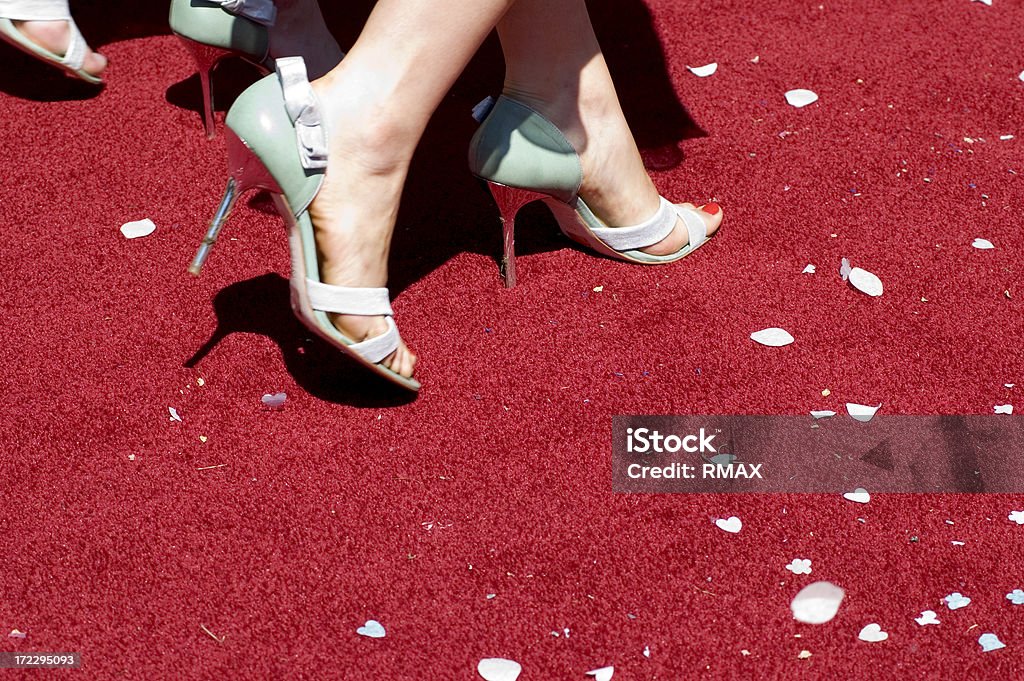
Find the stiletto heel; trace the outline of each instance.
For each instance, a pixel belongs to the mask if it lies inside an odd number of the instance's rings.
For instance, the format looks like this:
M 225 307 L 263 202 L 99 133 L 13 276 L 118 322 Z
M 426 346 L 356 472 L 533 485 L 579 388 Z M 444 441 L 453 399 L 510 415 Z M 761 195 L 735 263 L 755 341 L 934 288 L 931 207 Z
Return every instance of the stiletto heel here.
M 314 228 L 308 209 L 322 185 L 327 163 L 327 135 L 322 123 L 318 100 L 307 79 L 304 64 L 300 56 L 277 60 L 277 73 L 263 78 L 241 94 L 229 110 L 226 119 L 230 179 L 224 196 L 189 268 L 195 274 L 200 270 L 239 196 L 248 189 L 263 188 L 272 192 L 275 205 L 289 229 L 291 305 L 300 321 L 315 334 L 371 370 L 403 388 L 415 391 L 421 387 L 418 381 L 398 374 L 380 363 L 399 348 L 400 336 L 394 322 L 388 289 L 335 286 L 322 282 Z M 358 342 L 345 336 L 333 323 L 330 315 L 383 316 L 388 327 L 384 333 Z
M 514 232 L 515 218 L 519 210 L 524 206 L 536 200 L 541 200 L 547 198 L 545 194 L 526 189 L 511 187 L 493 182 L 487 182 L 488 186 L 499 210 L 503 226 L 503 257 L 501 263 L 501 271 L 505 287 L 510 288 L 514 287 L 516 283 L 515 257 L 514 246 Z
M 234 53 L 230 50 L 198 42 L 180 35 L 178 37 L 193 57 L 200 78 L 203 98 L 203 119 L 207 139 L 213 139 L 216 134 L 214 119 L 214 98 L 211 83 L 212 71 L 223 58 L 230 56 Z
M 266 27 L 247 17 L 227 12 L 220 3 L 204 0 L 172 0 L 169 13 L 169 22 L 173 33 L 178 36 L 195 61 L 201 82 L 203 97 L 203 120 L 207 138 L 212 139 L 216 134 L 214 118 L 214 100 L 211 80 L 213 70 L 222 59 L 231 56 L 238 56 L 257 66 L 263 74 L 269 73 L 266 63 L 269 41 Z
M 229 130 L 227 136 L 229 176 L 224 196 L 188 269 L 191 274 L 198 276 L 218 237 L 221 229 L 226 222 L 238 197 L 250 189 L 265 189 L 271 192 L 277 197 L 283 191 L 260 160 L 237 136 Z M 283 212 L 278 205 L 279 212 Z
M 470 143 L 469 162 L 471 172 L 488 183 L 500 211 L 504 225 L 504 251 L 505 285 L 511 288 L 515 284 L 513 227 L 515 214 L 524 205 L 538 199 L 548 204 L 565 236 L 606 256 L 639 264 L 662 264 L 682 259 L 708 241 L 707 225 L 695 209 L 671 203 L 663 197 L 655 214 L 643 223 L 626 227 L 610 227 L 594 214 L 578 194 L 583 180 L 581 161 L 574 147 L 554 124 L 532 108 L 502 95 L 490 109 Z M 676 252 L 668 255 L 651 255 L 640 250 L 658 243 L 671 234 L 679 220 L 683 222 L 689 237 L 688 243 Z
M 230 214 L 239 193 L 234 178 L 230 177 L 228 181 L 224 196 L 194 257 L 188 269 L 193 276 L 200 276 L 201 269 L 218 237 L 220 230 Z

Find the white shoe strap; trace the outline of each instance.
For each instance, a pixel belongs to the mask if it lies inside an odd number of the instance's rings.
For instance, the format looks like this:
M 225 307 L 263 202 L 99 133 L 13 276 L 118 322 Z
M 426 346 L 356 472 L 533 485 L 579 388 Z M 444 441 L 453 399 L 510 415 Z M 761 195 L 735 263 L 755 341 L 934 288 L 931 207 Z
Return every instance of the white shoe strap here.
M 361 342 L 348 346 L 350 350 L 355 352 L 370 362 L 376 364 L 394 352 L 398 348 L 400 338 L 397 327 L 391 316 L 385 317 L 388 328 L 384 333 Z
M 659 210 L 649 219 L 637 225 L 626 227 L 615 227 L 591 228 L 592 233 L 613 250 L 620 251 L 643 248 L 658 243 L 672 232 L 677 220 L 676 207 L 661 196 Z
M 325 312 L 366 316 L 384 316 L 389 329 L 384 333 L 361 342 L 349 345 L 350 350 L 357 353 L 372 363 L 378 363 L 396 350 L 399 344 L 399 333 L 392 318 L 393 312 L 391 307 L 387 288 L 361 288 L 329 285 L 306 278 L 306 284 L 310 304 L 313 309 Z
M 62 62 L 75 71 L 82 69 L 88 48 L 87 44 L 73 20 L 68 22 L 70 30 L 70 42 L 63 58 Z
M 389 316 L 393 315 L 387 288 L 366 288 L 335 286 L 312 280 L 307 278 L 306 283 L 310 304 L 313 309 L 332 313 L 371 316 Z
M 295 127 L 297 145 L 302 165 L 305 169 L 326 169 L 328 152 L 326 130 L 322 117 L 318 99 L 309 82 L 302 56 L 276 59 L 276 70 L 282 86 L 285 106 L 288 115 Z
M 276 8 L 271 0 L 217 0 L 225 10 L 237 15 L 245 17 L 255 22 L 269 27 L 274 25 L 276 18 Z
M 682 206 L 676 205 L 673 207 L 679 218 L 683 220 L 688 232 L 690 248 L 695 248 L 701 245 L 707 238 L 707 226 L 696 210 Z

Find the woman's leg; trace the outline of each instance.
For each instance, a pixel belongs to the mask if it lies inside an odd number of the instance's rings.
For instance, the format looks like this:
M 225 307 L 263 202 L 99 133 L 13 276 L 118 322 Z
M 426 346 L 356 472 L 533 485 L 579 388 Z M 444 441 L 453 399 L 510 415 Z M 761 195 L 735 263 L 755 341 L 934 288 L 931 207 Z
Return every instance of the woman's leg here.
M 583 170 L 583 183 L 580 193 L 590 208 L 608 224 L 620 226 L 638 224 L 653 215 L 659 206 L 659 195 L 648 175 L 624 117 L 608 70 L 593 30 L 584 0 L 517 0 L 497 26 L 506 62 L 505 94 L 537 110 L 557 125 L 579 152 Z M 659 243 L 641 250 L 657 255 L 673 254 L 688 242 L 687 231 L 680 221 L 675 230 Z M 716 205 L 700 215 L 707 224 L 709 236 L 720 226 L 722 216 Z
M 329 158 L 325 182 L 310 208 L 320 253 L 322 281 L 338 286 L 384 287 L 387 279 L 387 259 L 402 189 L 413 153 L 433 111 L 513 0 L 379 0 L 356 43 L 337 67 L 313 85 L 323 106 L 329 132 Z M 386 331 L 384 319 L 341 315 L 334 320 L 341 331 L 358 342 Z M 404 343 L 384 364 L 404 376 L 411 376 L 415 358 Z
M 321 258 L 321 275 L 326 283 L 350 286 L 385 286 L 387 257 L 402 188 L 412 155 L 433 111 L 493 27 L 498 26 L 508 65 L 506 88 L 509 94 L 538 109 L 563 129 L 580 153 L 584 171 L 583 197 L 599 216 L 612 225 L 632 225 L 649 218 L 658 207 L 658 194 L 645 170 L 621 110 L 582 0 L 379 0 L 355 46 L 335 69 L 313 84 L 322 103 L 330 134 L 328 171 L 322 188 L 310 208 Z M 334 321 L 345 334 L 358 341 L 384 332 L 384 319 L 342 315 Z M 680 225 L 665 240 L 645 250 L 654 254 L 675 253 L 687 242 L 687 231 Z M 402 375 L 411 375 L 415 358 L 403 344 L 385 364 Z M 716 229 L 722 215 L 705 214 L 710 233 Z

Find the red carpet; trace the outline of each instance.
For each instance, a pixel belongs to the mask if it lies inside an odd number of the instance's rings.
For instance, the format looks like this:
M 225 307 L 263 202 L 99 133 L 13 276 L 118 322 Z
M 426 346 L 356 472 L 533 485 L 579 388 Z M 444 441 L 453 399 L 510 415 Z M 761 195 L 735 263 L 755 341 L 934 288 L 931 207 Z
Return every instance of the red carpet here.
M 484 656 L 517 659 L 525 679 L 584 679 L 586 670 L 614 664 L 617 679 L 750 678 L 1024 678 L 1024 609 L 1004 597 L 1024 584 L 1024 528 L 1006 519 L 1024 495 L 876 495 L 863 507 L 836 495 L 612 495 L 610 468 L 611 417 L 616 414 L 793 414 L 882 402 L 882 414 L 991 414 L 995 403 L 1024 408 L 1022 281 L 1024 66 L 1019 3 L 954 0 L 721 3 L 704 12 L 689 2 L 595 3 L 595 20 L 659 188 L 676 200 L 718 200 L 727 212 L 721 235 L 692 258 L 664 268 L 636 268 L 573 249 L 538 209 L 523 220 L 519 287 L 504 291 L 496 272 L 501 233 L 491 199 L 464 170 L 473 103 L 500 88 L 501 58 L 490 42 L 442 105 L 417 157 L 394 243 L 392 294 L 403 335 L 421 358 L 422 395 L 403 400 L 308 337 L 287 306 L 287 249 L 282 228 L 262 197 L 240 207 L 198 281 L 185 270 L 224 184 L 224 136 L 207 143 L 200 129 L 198 82 L 186 53 L 165 27 L 166 7 L 99 2 L 73 6 L 83 33 L 111 59 L 107 87 L 98 96 L 4 46 L 0 94 L 0 193 L 3 407 L 0 416 L 3 557 L 0 563 L 0 651 L 81 651 L 83 678 L 471 679 Z M 795 623 L 788 605 L 799 588 L 821 578 L 848 591 L 837 618 L 820 627 Z M 886 293 L 875 300 L 844 286 L 837 273 L 843 256 L 880 276 Z M 370 8 L 335 8 L 328 19 L 346 46 Z M 252 76 L 244 67 L 226 65 L 216 83 L 222 109 Z M 751 331 L 782 326 L 798 339 L 780 350 L 751 343 Z M 156 234 L 129 242 L 117 228 L 145 216 L 156 221 Z M 782 96 L 793 87 L 815 90 L 819 102 L 796 110 Z M 890 635 L 883 643 L 858 641 L 860 628 L 875 621 Z M 388 635 L 376 641 L 354 633 L 368 618 L 382 622 Z M 724 534 L 711 521 L 734 514 L 744 521 L 739 535 Z M 265 410 L 259 398 L 281 390 L 289 396 L 282 411 Z M 950 612 L 941 599 L 954 591 L 972 598 L 969 607 Z M 796 576 L 784 568 L 794 558 L 812 558 L 813 574 Z M 983 654 L 977 638 L 994 632 L 1007 647 Z M 720 70 L 704 80 L 685 69 L 713 61 Z M 921 627 L 912 618 L 936 610 L 941 625 Z M 995 250 L 974 250 L 975 237 L 991 240 Z

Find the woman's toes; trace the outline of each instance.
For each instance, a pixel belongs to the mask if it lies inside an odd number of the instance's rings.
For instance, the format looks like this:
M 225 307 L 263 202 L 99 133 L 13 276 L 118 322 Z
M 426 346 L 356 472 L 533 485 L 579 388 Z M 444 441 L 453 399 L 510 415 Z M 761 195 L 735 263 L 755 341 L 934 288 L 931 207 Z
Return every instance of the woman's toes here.
M 400 359 L 400 363 L 396 372 L 405 377 L 412 377 L 416 360 L 416 358 L 404 343 L 400 347 L 399 351 Z
M 348 338 L 358 342 L 369 340 L 387 332 L 388 326 L 384 317 L 367 317 L 355 315 L 331 315 L 332 322 L 339 331 Z M 380 361 L 381 365 L 404 377 L 412 377 L 414 370 L 416 358 L 400 338 L 399 344 L 395 351 Z
M 722 223 L 724 215 L 722 210 L 717 203 L 710 203 L 702 206 L 699 212 L 700 216 L 707 226 L 707 233 L 709 237 L 716 232 Z
M 56 21 L 29 20 L 14 22 L 19 31 L 37 45 L 48 51 L 58 55 L 65 55 L 71 42 L 71 27 L 67 21 L 60 20 Z M 100 76 L 107 66 L 107 59 L 102 55 L 88 48 L 83 63 L 82 69 L 93 76 Z
M 83 68 L 86 72 L 94 76 L 100 76 L 106 68 L 108 64 L 107 58 L 101 54 L 93 51 L 90 48 L 84 60 Z
M 723 212 L 720 206 L 716 203 L 710 203 L 699 206 L 687 202 L 679 205 L 696 211 L 707 227 L 707 234 L 709 237 L 717 231 L 723 220 Z
M 409 378 L 413 375 L 416 358 L 411 352 L 402 341 L 396 351 L 381 363 L 392 371 L 404 377 Z
M 688 232 L 683 221 L 679 219 L 674 230 L 665 239 L 652 246 L 640 250 L 651 255 L 663 256 L 675 254 L 689 243 Z M 723 213 L 718 204 L 710 203 L 700 207 L 690 203 L 681 203 L 680 206 L 694 210 L 704 222 L 709 237 L 717 231 L 723 220 Z

